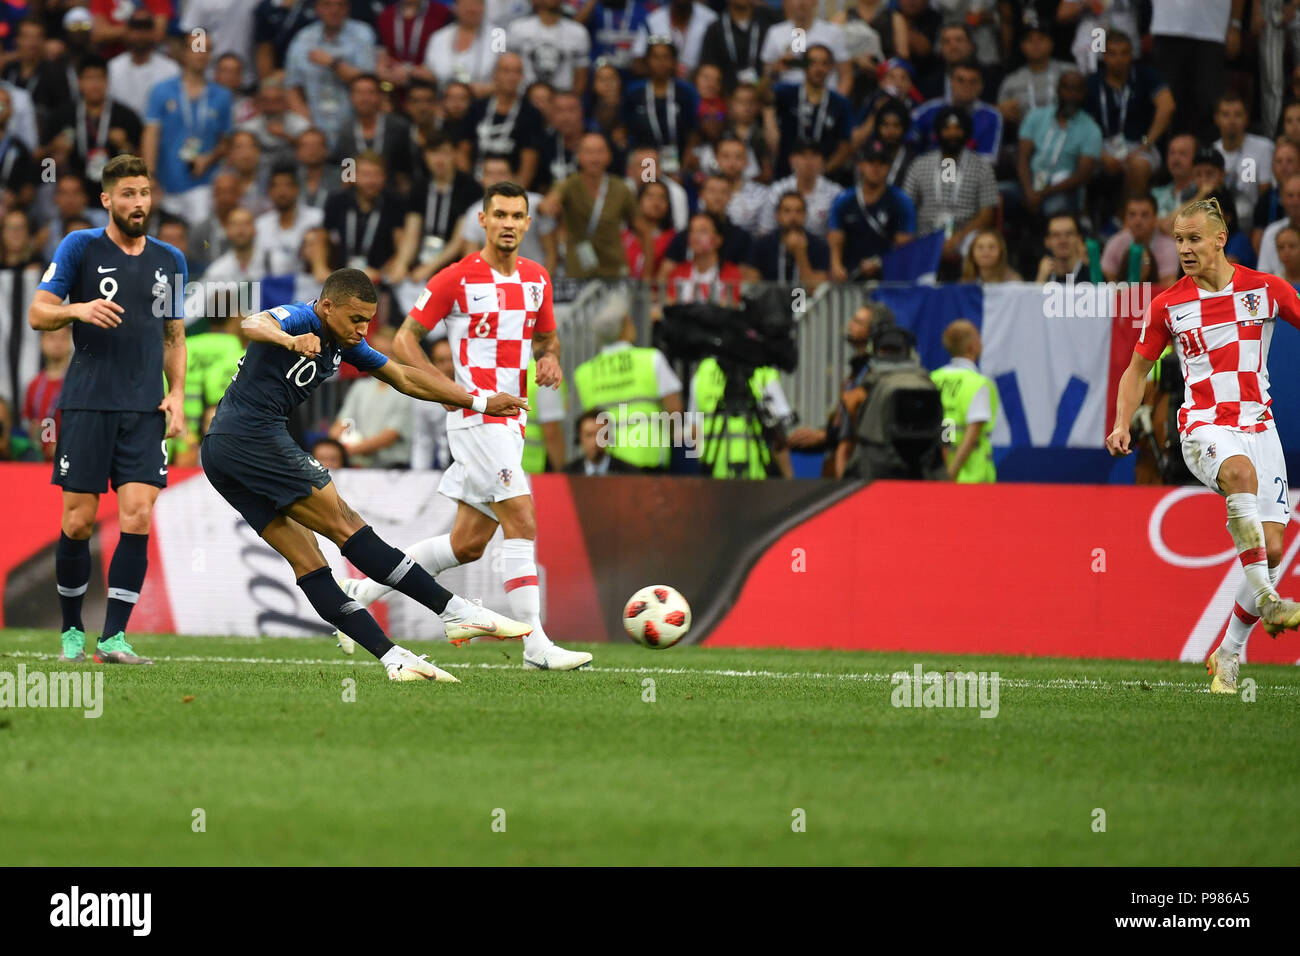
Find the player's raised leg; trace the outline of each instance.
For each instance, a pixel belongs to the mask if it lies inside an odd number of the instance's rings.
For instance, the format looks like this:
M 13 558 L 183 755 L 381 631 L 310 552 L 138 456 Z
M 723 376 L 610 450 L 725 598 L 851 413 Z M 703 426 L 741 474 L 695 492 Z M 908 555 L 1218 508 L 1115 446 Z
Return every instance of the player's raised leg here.
M 365 609 L 345 595 L 337 585 L 312 533 L 289 517 L 277 516 L 262 530 L 261 536 L 291 564 L 299 587 L 320 616 L 338 628 L 347 628 L 356 641 L 383 663 L 390 679 L 402 681 L 423 680 L 452 683 L 459 682 L 457 678 L 391 641 Z
M 55 576 L 62 617 L 61 640 L 62 648 L 59 660 L 66 663 L 85 662 L 85 637 L 82 608 L 91 573 L 91 560 L 89 542 L 94 527 L 99 495 L 64 491 L 63 496 L 63 510 L 60 535 L 55 554 Z
M 544 670 L 572 670 L 588 666 L 592 660 L 591 653 L 570 651 L 554 644 L 545 633 L 540 620 L 540 594 L 535 556 L 536 523 L 532 495 L 520 495 L 491 503 L 491 507 L 500 522 L 505 539 L 502 546 L 506 594 L 513 614 L 533 626 L 533 632 L 525 637 L 524 660 L 526 666 Z
M 367 576 L 381 581 L 438 613 L 450 632 L 460 622 L 467 619 L 479 621 L 481 632 L 513 637 L 524 636 L 533 630 L 529 623 L 512 620 L 480 607 L 446 590 L 409 556 L 383 541 L 367 523 L 340 498 L 331 483 L 287 507 L 286 512 L 304 526 L 328 538 L 339 546 L 342 555 Z M 356 639 L 346 628 L 339 628 L 344 633 Z
M 1225 460 L 1219 470 L 1218 482 L 1227 500 L 1228 527 L 1246 575 L 1247 584 L 1259 610 L 1260 617 L 1267 625 L 1282 629 L 1300 627 L 1300 603 L 1279 597 L 1268 574 L 1269 563 L 1263 525 L 1260 519 L 1258 495 L 1259 483 L 1254 465 L 1246 455 L 1233 455 Z

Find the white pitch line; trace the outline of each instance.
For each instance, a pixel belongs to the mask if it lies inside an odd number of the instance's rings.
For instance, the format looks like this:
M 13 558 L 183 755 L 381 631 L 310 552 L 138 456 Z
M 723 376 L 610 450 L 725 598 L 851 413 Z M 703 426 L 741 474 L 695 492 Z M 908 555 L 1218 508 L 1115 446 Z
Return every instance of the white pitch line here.
M 911 676 L 911 671 L 872 673 L 780 672 L 753 670 L 653 667 L 589 667 L 584 669 L 595 673 L 682 676 L 708 676 L 789 680 L 841 680 L 874 683 L 892 683 L 895 673 Z M 1145 687 L 1208 694 L 1208 684 L 1199 682 L 1127 680 L 1117 681 L 1082 678 L 1054 678 L 1050 679 L 1008 678 L 999 676 L 999 685 L 1014 688 L 1046 690 L 1100 690 Z M 152 660 L 173 663 L 201 663 L 294 665 L 362 667 L 380 665 L 378 660 L 344 658 L 317 659 L 192 656 L 156 656 Z M 450 670 L 524 670 L 523 665 L 480 662 L 444 663 L 437 665 Z M 57 655 L 23 651 L 0 651 L 0 657 L 14 657 L 44 660 L 57 660 Z M 1256 689 L 1287 695 L 1300 694 L 1300 687 L 1289 685 L 1260 685 Z

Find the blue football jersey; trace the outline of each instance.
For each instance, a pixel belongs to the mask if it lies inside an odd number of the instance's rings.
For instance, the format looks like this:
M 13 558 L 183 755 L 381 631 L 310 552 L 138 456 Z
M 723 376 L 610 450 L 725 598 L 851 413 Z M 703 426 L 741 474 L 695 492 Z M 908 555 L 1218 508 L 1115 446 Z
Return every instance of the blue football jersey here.
M 389 360 L 363 340 L 355 346 L 345 347 L 332 338 L 315 312 L 313 303 L 298 302 L 265 310 L 291 335 L 314 333 L 320 337 L 321 351 L 315 358 L 308 358 L 278 345 L 262 342 L 251 342 L 214 415 L 208 434 L 250 435 L 285 429 L 290 412 L 304 401 L 346 361 L 360 370 L 370 371 L 381 367 Z
M 128 255 L 100 228 L 73 231 L 63 238 L 38 288 L 75 303 L 105 298 L 123 305 L 122 323 L 111 330 L 80 322 L 71 323 L 75 350 L 59 397 L 59 408 L 141 412 L 156 410 L 164 395 L 163 354 L 164 321 L 184 319 L 183 292 L 189 276 L 185 256 L 176 248 L 149 236 L 140 255 Z

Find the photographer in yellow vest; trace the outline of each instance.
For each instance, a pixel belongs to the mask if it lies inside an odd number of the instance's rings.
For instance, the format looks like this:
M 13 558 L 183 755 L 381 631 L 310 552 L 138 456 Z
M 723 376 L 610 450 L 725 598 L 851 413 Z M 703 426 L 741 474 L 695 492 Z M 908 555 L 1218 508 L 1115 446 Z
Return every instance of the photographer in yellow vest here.
M 940 390 L 944 416 L 945 461 L 949 478 L 961 483 L 991 483 L 997 479 L 992 455 L 991 434 L 998 407 L 998 394 L 995 382 L 978 372 L 977 363 L 983 349 L 979 331 L 970 320 L 956 319 L 945 329 L 942 341 L 952 360 L 948 364 L 934 371 L 931 377 Z
M 665 356 L 656 348 L 635 346 L 636 327 L 628 312 L 627 299 L 615 294 L 593 321 L 593 333 L 599 353 L 574 369 L 572 379 L 581 411 L 604 413 L 610 442 L 608 452 L 614 458 L 638 469 L 651 471 L 664 470 L 670 465 L 672 442 L 682 419 L 683 405 L 681 383 Z

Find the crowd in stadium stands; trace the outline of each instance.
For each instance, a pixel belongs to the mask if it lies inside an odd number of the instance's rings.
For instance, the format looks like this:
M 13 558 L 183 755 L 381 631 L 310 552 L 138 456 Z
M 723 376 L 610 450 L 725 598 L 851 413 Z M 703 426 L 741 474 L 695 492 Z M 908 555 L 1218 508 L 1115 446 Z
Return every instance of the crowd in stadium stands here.
M 468 0 L 89 0 L 11 0 L 0 6 L 0 189 L 3 271 L 38 274 L 67 231 L 106 224 L 96 181 L 106 160 L 125 151 L 142 155 L 156 176 L 153 233 L 187 253 L 192 279 L 246 283 L 286 274 L 321 279 L 343 265 L 362 267 L 382 289 L 381 324 L 396 324 L 427 278 L 484 241 L 477 217 L 485 184 L 512 178 L 528 188 L 534 220 L 522 253 L 542 262 L 557 280 L 624 277 L 662 283 L 658 304 L 738 301 L 742 282 L 765 280 L 814 286 L 882 278 L 882 257 L 912 240 L 942 232 L 939 279 L 983 282 L 1141 280 L 1164 286 L 1180 275 L 1171 235 L 1174 214 L 1188 200 L 1217 195 L 1230 221 L 1229 258 L 1300 282 L 1300 107 L 1300 21 L 1296 0 Z M 359 379 L 315 451 L 332 465 L 433 466 L 447 463 L 438 419 L 379 383 Z M 46 333 L 40 375 L 12 385 L 0 413 L 0 455 L 39 459 L 53 448 L 43 437 L 68 359 L 67 334 Z M 228 371 L 232 349 L 191 349 L 192 434 L 174 449 L 176 461 L 192 461 L 203 421 L 223 387 L 200 362 Z M 536 437 L 540 467 L 604 473 L 610 466 L 548 433 Z M 205 319 L 191 331 L 237 341 L 238 322 L 209 332 Z

